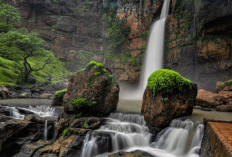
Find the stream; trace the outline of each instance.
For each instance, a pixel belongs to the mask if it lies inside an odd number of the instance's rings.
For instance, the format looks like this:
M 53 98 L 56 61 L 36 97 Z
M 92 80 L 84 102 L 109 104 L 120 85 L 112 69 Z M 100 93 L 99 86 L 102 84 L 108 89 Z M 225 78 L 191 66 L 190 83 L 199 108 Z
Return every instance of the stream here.
M 113 113 L 106 117 L 102 126 L 96 130 L 89 131 L 84 140 L 81 157 L 106 157 L 113 153 L 120 151 L 129 152 L 139 150 L 150 154 L 155 157 L 199 157 L 200 149 L 204 131 L 204 125 L 202 124 L 203 118 L 213 118 L 219 120 L 232 120 L 232 113 L 219 112 L 213 111 L 203 111 L 194 109 L 193 115 L 178 119 L 173 120 L 168 127 L 164 129 L 155 137 L 150 133 L 145 121 L 140 113 L 141 105 L 141 101 L 120 100 L 118 107 L 117 112 Z M 57 119 L 59 115 L 56 108 L 43 105 L 41 106 L 18 107 L 6 106 L 6 108 L 10 110 L 10 117 L 14 119 L 23 119 L 25 115 L 21 113 L 26 112 L 35 114 L 45 119 L 44 124 L 44 140 L 48 140 L 48 120 L 52 117 Z M 53 124 L 55 129 L 56 119 Z

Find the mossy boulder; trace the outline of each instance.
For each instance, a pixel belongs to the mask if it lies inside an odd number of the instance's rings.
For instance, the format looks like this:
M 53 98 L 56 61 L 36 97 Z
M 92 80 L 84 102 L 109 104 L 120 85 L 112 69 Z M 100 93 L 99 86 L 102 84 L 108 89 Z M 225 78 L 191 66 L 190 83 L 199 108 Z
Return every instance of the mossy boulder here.
M 104 116 L 115 110 L 116 110 L 119 97 L 119 86 L 112 76 L 111 71 L 103 66 L 103 64 L 92 61 L 85 67 L 87 68 L 80 70 L 72 75 L 69 81 L 67 91 L 63 98 L 64 102 L 65 112 L 69 114 L 76 114 L 74 115 L 80 114 L 86 116 Z
M 65 94 L 67 91 L 67 89 L 62 89 L 64 90 L 60 90 L 56 92 L 55 91 L 54 98 L 52 104 L 52 106 L 62 106 L 63 102 L 63 98 Z
M 160 69 L 151 74 L 148 81 L 147 87 L 144 93 L 143 99 L 142 110 L 141 110 L 144 116 L 144 118 L 150 128 L 153 132 L 157 132 L 169 125 L 169 124 L 173 119 L 192 114 L 194 104 L 195 104 L 197 92 L 197 85 L 193 83 L 189 80 L 183 77 L 178 73 L 174 71 L 166 69 Z

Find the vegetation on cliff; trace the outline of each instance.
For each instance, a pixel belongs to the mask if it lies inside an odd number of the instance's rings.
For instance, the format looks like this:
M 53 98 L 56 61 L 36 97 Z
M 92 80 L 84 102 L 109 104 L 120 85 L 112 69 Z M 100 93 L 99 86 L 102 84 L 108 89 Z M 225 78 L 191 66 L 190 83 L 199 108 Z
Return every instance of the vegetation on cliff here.
M 0 64 L 2 65 L 0 71 L 1 81 L 0 79 L 0 84 L 8 84 L 13 85 L 17 83 L 29 83 L 29 77 L 33 76 L 38 82 L 45 82 L 47 76 L 51 77 L 52 83 L 57 83 L 61 81 L 70 74 L 66 68 L 65 68 L 63 63 L 50 51 L 46 49 L 44 45 L 44 41 L 39 37 L 38 33 L 30 31 L 29 32 L 26 28 L 16 29 L 12 27 L 19 22 L 21 18 L 17 9 L 12 6 L 8 4 L 1 3 L 0 9 L 1 7 L 0 15 L 1 19 L 0 26 Z
M 157 93 L 162 93 L 166 95 L 170 94 L 171 93 L 184 93 L 182 92 L 186 89 L 192 89 L 192 85 L 191 81 L 183 77 L 178 73 L 172 70 L 164 69 L 160 69 L 151 74 L 148 80 L 148 84 L 147 85 L 148 89 L 152 90 L 155 97 L 156 92 Z

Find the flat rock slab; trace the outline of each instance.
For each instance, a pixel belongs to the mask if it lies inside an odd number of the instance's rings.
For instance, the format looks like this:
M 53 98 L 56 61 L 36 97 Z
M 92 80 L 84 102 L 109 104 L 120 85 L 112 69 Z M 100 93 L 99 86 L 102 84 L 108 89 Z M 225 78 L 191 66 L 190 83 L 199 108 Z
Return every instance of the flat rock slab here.
M 25 107 L 43 105 L 50 106 L 52 102 L 52 100 L 48 99 L 3 99 L 5 100 L 0 100 L 0 104 L 3 105 L 18 107 Z

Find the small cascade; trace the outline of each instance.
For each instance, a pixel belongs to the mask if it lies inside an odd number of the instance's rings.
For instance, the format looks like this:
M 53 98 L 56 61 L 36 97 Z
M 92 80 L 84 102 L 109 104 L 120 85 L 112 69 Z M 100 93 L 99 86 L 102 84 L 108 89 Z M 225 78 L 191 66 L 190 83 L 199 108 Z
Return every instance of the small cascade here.
M 47 140 L 48 130 L 48 122 L 49 121 L 45 120 L 44 131 L 44 140 L 46 141 Z
M 196 127 L 192 121 L 188 119 L 184 120 L 178 119 L 172 121 L 169 127 L 161 131 L 158 135 L 156 140 L 152 142 L 152 135 L 149 130 L 142 116 L 138 114 L 134 114 L 112 113 L 106 120 L 105 124 L 98 129 L 93 131 L 89 132 L 85 138 L 82 151 L 82 157 L 92 157 L 96 156 L 101 157 L 105 157 L 114 152 L 117 152 L 121 150 L 131 152 L 129 151 L 139 150 L 147 152 L 154 156 L 161 157 L 176 157 L 180 156 L 191 157 L 198 157 L 201 146 L 201 142 L 203 137 L 204 125 L 200 124 Z M 191 135 L 194 133 L 194 136 Z
M 14 119 L 18 119 L 23 120 L 25 116 L 24 115 L 19 113 L 19 110 L 14 107 L 6 107 L 6 110 L 7 108 L 10 112 L 10 117 L 12 117 Z
M 151 139 L 151 134 L 150 134 L 147 126 L 146 126 L 142 116 L 137 114 L 128 114 L 118 113 L 114 113 L 109 116 L 106 121 L 105 125 L 101 126 L 100 129 L 88 133 L 85 139 L 82 153 L 82 157 L 90 157 L 109 152 L 115 152 L 119 150 L 136 146 L 141 147 L 145 146 L 149 146 Z
M 165 0 L 163 4 L 162 10 L 161 12 L 160 19 L 154 22 L 154 24 L 152 25 L 147 48 L 143 64 L 142 75 L 141 73 L 140 81 L 138 87 L 134 87 L 127 85 L 121 85 L 122 89 L 120 93 L 120 98 L 125 99 L 131 100 L 138 99 L 136 100 L 141 100 L 145 89 L 147 85 L 147 81 L 151 73 L 162 68 L 163 66 L 163 55 L 164 51 L 165 31 L 165 22 L 168 15 L 170 3 L 170 0 Z
M 25 111 L 30 112 L 39 116 L 40 117 L 44 117 L 42 118 L 49 117 L 58 117 L 57 113 L 55 112 L 55 108 L 50 106 L 45 106 L 41 105 L 43 106 L 38 106 L 32 107 L 34 106 L 30 106 L 27 108 L 18 108 Z

